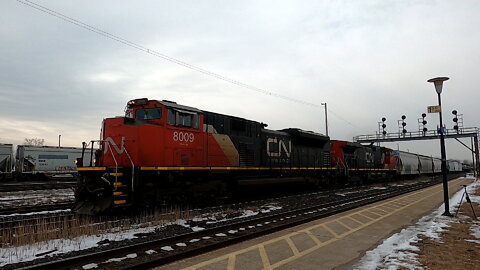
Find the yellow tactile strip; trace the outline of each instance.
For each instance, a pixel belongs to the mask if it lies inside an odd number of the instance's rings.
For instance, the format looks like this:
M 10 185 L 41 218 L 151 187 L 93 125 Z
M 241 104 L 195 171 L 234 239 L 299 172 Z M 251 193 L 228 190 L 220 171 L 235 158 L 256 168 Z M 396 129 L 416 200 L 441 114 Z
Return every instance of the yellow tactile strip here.
M 236 267 L 238 259 L 243 257 L 248 253 L 257 255 L 261 260 L 260 264 L 267 270 L 276 268 L 293 261 L 314 251 L 381 220 L 417 203 L 443 192 L 442 187 L 438 185 L 429 188 L 414 192 L 396 199 L 364 209 L 339 218 L 315 225 L 305 229 L 287 234 L 278 238 L 272 239 L 250 247 L 243 249 L 185 268 L 189 270 L 200 270 L 208 268 L 210 269 L 213 265 L 223 261 L 227 262 L 227 270 L 239 269 L 242 267 Z M 276 258 L 271 263 L 267 251 L 271 245 L 280 245 L 278 244 L 291 248 L 286 258 L 280 259 Z M 302 234 L 310 237 L 314 245 L 306 249 L 301 248 L 293 241 Z M 462 180 L 454 180 L 449 183 L 454 184 Z

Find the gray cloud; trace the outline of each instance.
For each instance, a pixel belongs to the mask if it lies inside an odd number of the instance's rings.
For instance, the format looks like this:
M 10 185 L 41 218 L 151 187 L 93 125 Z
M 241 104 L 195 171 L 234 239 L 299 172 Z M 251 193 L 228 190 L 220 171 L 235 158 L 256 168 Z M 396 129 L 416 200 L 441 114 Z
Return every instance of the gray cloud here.
M 328 102 L 332 138 L 350 139 L 355 135 L 375 132 L 380 117 L 388 117 L 389 131 L 396 131 L 396 121 L 403 114 L 407 115 L 409 129 L 417 130 L 416 120 L 428 105 L 436 105 L 434 87 L 425 81 L 434 76 L 450 76 L 443 94 L 445 115 L 455 108 L 464 114 L 465 126 L 478 126 L 476 101 L 480 96 L 474 87 L 480 57 L 477 47 L 480 36 L 475 26 L 480 25 L 476 12 L 480 6 L 477 1 L 306 1 L 233 1 L 144 1 L 137 3 L 122 1 L 36 1 L 41 4 L 116 35 L 186 62 L 272 92 L 318 104 Z M 218 80 L 133 49 L 13 1 L 1 1 L 0 47 L 0 141 L 8 142 L 34 136 L 45 138 L 47 143 L 55 144 L 59 133 L 68 145 L 80 145 L 81 141 L 98 137 L 100 124 L 103 118 L 122 114 L 124 106 L 129 99 L 140 97 L 175 100 L 183 104 L 269 123 L 271 128 L 297 127 L 324 132 L 323 107 L 315 108 L 268 96 Z M 414 148 L 421 153 L 437 155 L 438 142 L 425 143 L 400 143 L 401 148 Z M 457 144 L 448 143 L 449 156 L 468 159 L 471 155 Z M 436 115 L 428 115 L 429 128 L 434 129 L 438 120 Z M 451 126 L 450 114 L 445 121 Z

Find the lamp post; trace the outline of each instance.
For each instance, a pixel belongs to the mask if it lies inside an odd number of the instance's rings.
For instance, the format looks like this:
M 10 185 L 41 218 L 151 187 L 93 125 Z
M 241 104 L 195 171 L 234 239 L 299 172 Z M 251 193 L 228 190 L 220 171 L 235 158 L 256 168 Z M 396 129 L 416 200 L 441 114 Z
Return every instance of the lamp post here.
M 438 97 L 438 102 L 440 109 L 439 113 L 440 127 L 439 131 L 440 135 L 441 159 L 441 165 L 443 180 L 443 185 L 445 212 L 441 215 L 448 216 L 452 216 L 449 210 L 449 206 L 448 183 L 447 172 L 446 159 L 446 155 L 445 144 L 444 131 L 442 119 L 441 99 L 441 95 L 443 84 L 443 82 L 449 79 L 448 77 L 439 77 L 433 78 L 428 80 L 427 82 L 435 83 L 434 84 Z
M 327 109 L 327 103 L 321 103 L 321 105 L 325 106 L 325 120 L 326 132 L 326 136 L 328 136 L 328 124 Z

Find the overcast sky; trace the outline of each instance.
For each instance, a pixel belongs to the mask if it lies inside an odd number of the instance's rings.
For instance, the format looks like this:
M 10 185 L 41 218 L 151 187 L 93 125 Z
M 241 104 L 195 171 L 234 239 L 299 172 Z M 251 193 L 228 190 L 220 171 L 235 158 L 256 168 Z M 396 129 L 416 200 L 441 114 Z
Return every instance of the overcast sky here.
M 0 142 L 17 144 L 30 137 L 44 138 L 47 145 L 57 145 L 61 133 L 63 146 L 80 146 L 81 142 L 98 138 L 102 119 L 122 115 L 127 101 L 134 98 L 165 99 L 206 110 L 232 115 L 267 123 L 272 130 L 293 127 L 325 133 L 323 102 L 327 102 L 329 110 L 329 135 L 334 139 L 352 140 L 353 135 L 377 133 L 379 120 L 386 116 L 388 132 L 398 132 L 397 121 L 404 113 L 407 117 L 407 130 L 418 131 L 417 120 L 429 105 L 437 105 L 436 89 L 426 80 L 438 76 L 448 76 L 442 95 L 445 123 L 450 129 L 453 125 L 451 112 L 454 108 L 464 115 L 464 127 L 478 127 L 480 93 L 477 86 L 480 58 L 480 15 L 480 1 L 184 1 L 39 1 L 33 2 L 134 43 L 187 63 L 272 93 L 316 104 L 311 106 L 260 93 L 195 71 L 135 49 L 57 18 L 14 0 L 2 0 L 0 7 Z M 423 141 L 415 143 L 399 143 L 400 149 L 439 157 L 439 141 Z M 448 158 L 471 159 L 469 151 L 454 140 L 447 140 Z M 436 129 L 438 115 L 428 114 L 428 129 Z M 397 143 L 386 145 L 397 148 Z

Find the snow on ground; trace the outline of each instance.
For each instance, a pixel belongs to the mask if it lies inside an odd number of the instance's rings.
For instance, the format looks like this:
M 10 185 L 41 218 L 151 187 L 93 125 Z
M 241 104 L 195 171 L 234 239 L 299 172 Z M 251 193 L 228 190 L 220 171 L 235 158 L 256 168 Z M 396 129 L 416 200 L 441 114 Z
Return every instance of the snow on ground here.
M 0 267 L 13 263 L 24 262 L 53 255 L 61 254 L 73 251 L 77 251 L 100 246 L 99 242 L 103 241 L 107 246 L 109 241 L 120 241 L 130 239 L 137 238 L 137 234 L 151 233 L 163 226 L 174 225 L 178 225 L 189 228 L 193 231 L 199 231 L 205 229 L 197 226 L 190 227 L 187 220 L 180 219 L 173 222 L 160 226 L 152 226 L 102 234 L 101 235 L 83 236 L 70 239 L 57 239 L 26 246 L 7 248 L 0 249 Z M 212 223 L 258 215 L 260 211 L 274 211 L 282 208 L 281 207 L 270 205 L 261 207 L 259 211 L 244 210 L 240 212 L 238 216 L 231 218 L 224 217 L 223 214 L 216 213 L 212 213 L 192 218 L 193 221 L 208 221 Z M 84 269 L 90 269 L 98 267 L 93 264 L 83 266 Z M 168 252 L 174 249 L 169 246 L 160 248 Z M 202 240 L 198 239 L 192 239 L 191 243 Z M 212 237 L 207 236 L 202 239 L 206 240 Z M 217 218 L 219 215 L 223 217 L 219 221 Z M 179 246 L 187 245 L 184 243 L 179 243 Z M 112 258 L 116 260 L 121 258 Z M 226 236 L 224 233 L 222 236 Z
M 106 263 L 117 262 L 119 262 L 126 259 L 132 258 L 136 258 L 137 256 L 137 254 L 135 253 L 131 253 L 133 254 L 129 254 L 123 257 L 117 258 L 112 258 L 106 261 Z
M 380 269 L 377 267 L 382 266 L 381 269 L 397 269 L 401 267 L 408 269 L 424 269 L 418 264 L 417 255 L 413 251 L 419 250 L 413 244 L 420 240 L 419 236 L 422 235 L 434 239 L 438 239 L 439 235 L 445 228 L 449 227 L 450 222 L 455 221 L 450 217 L 441 216 L 446 206 L 442 204 L 439 208 L 429 215 L 422 218 L 415 224 L 391 236 L 376 248 L 367 252 L 365 256 L 356 264 L 351 268 L 360 270 L 375 269 Z M 464 193 L 464 188 L 458 192 L 450 199 L 451 213 L 454 214 Z M 473 195 L 476 188 L 480 186 L 480 181 L 478 180 L 467 186 L 467 191 L 472 201 L 480 203 L 480 196 Z M 474 224 L 471 234 L 480 239 L 480 226 Z M 463 202 L 466 202 L 464 197 Z
M 156 227 L 149 227 L 147 228 L 140 228 L 114 233 L 108 233 L 100 235 L 82 236 L 70 239 L 57 239 L 26 246 L 7 248 L 0 249 L 0 267 L 9 264 L 28 261 L 52 255 L 56 255 L 73 251 L 77 251 L 93 247 L 100 246 L 99 242 L 107 239 L 110 241 L 118 241 L 128 239 L 136 238 L 135 234 L 144 233 L 149 233 L 154 231 Z
M 18 207 L 19 206 L 26 206 L 64 202 L 74 201 L 74 194 L 72 189 L 48 189 L 46 190 L 30 190 L 24 191 L 2 192 L 0 194 L 0 208 L 12 208 L 12 206 Z
M 57 210 L 41 211 L 26 213 L 19 213 L 4 215 L 0 215 L 0 218 L 18 216 L 26 216 L 39 215 L 43 215 L 57 213 L 67 213 L 71 212 L 71 209 L 66 209 L 62 210 Z
M 207 225 L 208 224 L 213 224 L 221 222 L 224 222 L 228 220 L 239 219 L 245 218 L 257 215 L 261 213 L 268 213 L 274 211 L 276 211 L 282 209 L 282 207 L 270 204 L 268 205 L 261 206 L 260 209 L 255 211 L 251 210 L 242 210 L 241 212 L 237 213 L 238 215 L 234 217 L 229 217 L 229 213 L 221 213 L 211 214 L 213 213 L 204 214 L 200 216 L 192 218 L 193 223 L 194 222 L 200 222 L 205 221 Z

